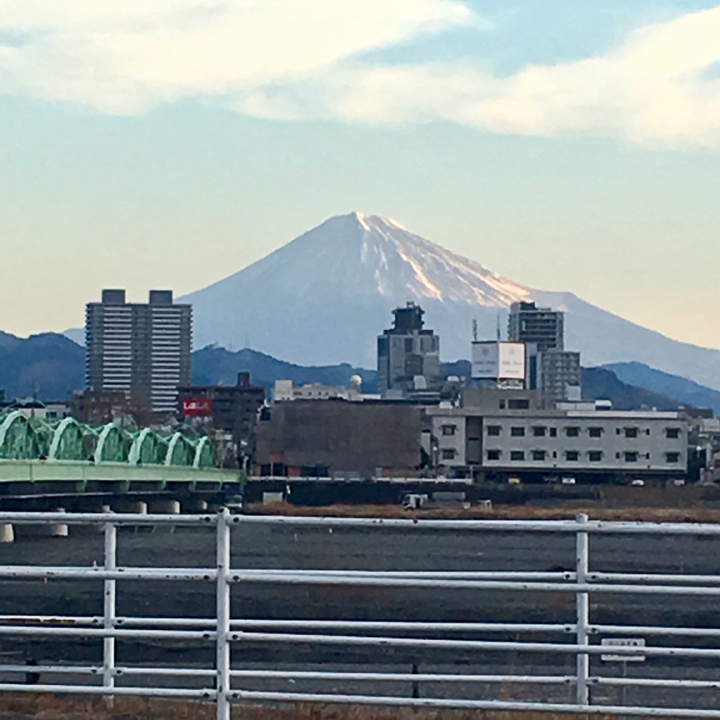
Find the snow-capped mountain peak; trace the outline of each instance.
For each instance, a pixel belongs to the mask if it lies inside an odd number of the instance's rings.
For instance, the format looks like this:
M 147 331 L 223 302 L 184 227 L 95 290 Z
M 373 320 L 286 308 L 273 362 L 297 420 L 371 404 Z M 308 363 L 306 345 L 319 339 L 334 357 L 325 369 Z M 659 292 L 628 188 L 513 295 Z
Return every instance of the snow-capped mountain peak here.
M 677 342 L 590 305 L 569 292 L 543 292 L 523 286 L 410 231 L 391 218 L 354 212 L 331 218 L 239 272 L 181 299 L 194 305 L 196 345 L 215 343 L 236 349 L 246 345 L 278 357 L 306 364 L 321 364 L 345 361 L 365 367 L 375 366 L 375 337 L 391 324 L 393 308 L 413 300 L 423 307 L 427 324 L 441 335 L 441 356 L 448 359 L 469 358 L 473 319 L 477 321 L 480 337 L 495 338 L 498 319 L 504 328 L 509 305 L 517 301 L 534 301 L 566 312 L 566 348 L 583 352 L 584 365 L 637 361 L 666 372 L 684 376 L 711 387 L 720 388 L 720 352 Z

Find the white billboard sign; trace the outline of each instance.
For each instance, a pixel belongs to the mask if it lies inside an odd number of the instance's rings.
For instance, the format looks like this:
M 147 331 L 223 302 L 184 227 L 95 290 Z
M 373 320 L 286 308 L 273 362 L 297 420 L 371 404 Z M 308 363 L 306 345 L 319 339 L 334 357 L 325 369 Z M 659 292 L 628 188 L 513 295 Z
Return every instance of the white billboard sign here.
M 493 341 L 481 342 L 472 343 L 472 378 L 477 379 L 506 380 L 525 380 L 525 347 L 523 343 Z

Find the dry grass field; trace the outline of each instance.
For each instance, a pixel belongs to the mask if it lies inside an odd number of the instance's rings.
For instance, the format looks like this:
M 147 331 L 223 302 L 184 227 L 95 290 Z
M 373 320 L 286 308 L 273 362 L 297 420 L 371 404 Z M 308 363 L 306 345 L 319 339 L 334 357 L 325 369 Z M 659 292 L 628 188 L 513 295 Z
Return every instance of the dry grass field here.
M 213 704 L 134 698 L 116 698 L 111 708 L 104 698 L 80 698 L 18 693 L 0 696 L 0 720 L 26 720 L 30 718 L 37 720 L 215 720 L 215 709 Z M 397 709 L 393 708 L 310 704 L 289 704 L 285 705 L 238 705 L 233 708 L 232 720 L 577 720 L 585 715 L 532 712 L 525 713 L 454 710 Z M 594 715 L 597 720 L 610 720 L 610 716 Z
M 703 507 L 683 508 L 639 507 L 609 507 L 582 501 L 570 501 L 556 507 L 538 507 L 527 505 L 496 505 L 488 509 L 478 506 L 472 506 L 466 509 L 460 506 L 437 506 L 415 510 L 407 510 L 399 505 L 356 505 L 294 506 L 288 503 L 250 504 L 247 510 L 249 514 L 308 516 L 425 519 L 574 519 L 577 514 L 586 513 L 591 520 L 645 522 L 687 522 L 720 523 L 720 509 Z

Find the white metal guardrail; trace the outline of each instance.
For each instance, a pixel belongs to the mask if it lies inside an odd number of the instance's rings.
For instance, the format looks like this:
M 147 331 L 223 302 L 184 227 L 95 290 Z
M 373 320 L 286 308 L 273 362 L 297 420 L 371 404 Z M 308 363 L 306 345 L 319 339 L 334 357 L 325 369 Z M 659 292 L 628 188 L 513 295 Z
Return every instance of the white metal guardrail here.
M 294 701 L 509 710 L 536 710 L 645 716 L 720 718 L 717 701 L 703 709 L 598 704 L 591 701 L 591 688 L 605 686 L 720 691 L 720 627 L 679 627 L 644 625 L 604 625 L 591 623 L 589 600 L 599 594 L 720 598 L 720 575 L 702 575 L 592 572 L 590 565 L 589 536 L 598 535 L 720 536 L 720 525 L 599 522 L 580 514 L 575 521 L 421 520 L 230 515 L 225 509 L 216 515 L 172 515 L 0 513 L 0 523 L 89 525 L 104 526 L 104 566 L 90 567 L 0 565 L 0 579 L 102 580 L 104 588 L 103 616 L 0 616 L 0 636 L 97 639 L 103 646 L 103 665 L 0 665 L 0 677 L 17 676 L 16 682 L 0 682 L 0 691 L 19 691 L 151 696 L 203 699 L 217 703 L 217 720 L 229 720 L 232 701 Z M 529 572 L 519 571 L 445 572 L 268 569 L 232 568 L 230 551 L 231 531 L 241 524 L 358 528 L 370 533 L 380 529 L 491 532 L 556 533 L 576 536 L 575 571 Z M 570 594 L 575 598 L 576 616 L 573 623 L 436 622 L 278 619 L 272 620 L 232 618 L 230 593 L 236 583 L 467 590 L 491 590 L 512 593 L 536 592 Z M 539 657 L 566 655 L 575 656 L 574 674 L 485 674 L 434 672 L 357 672 L 242 668 L 241 657 L 231 662 L 232 645 L 249 641 L 266 644 L 423 649 L 526 653 Z M 202 568 L 121 567 L 117 565 L 117 531 L 120 526 L 212 527 L 216 536 L 217 566 Z M 202 582 L 215 584 L 216 614 L 213 619 L 116 616 L 116 584 L 121 580 Z M 209 667 L 123 666 L 116 663 L 116 643 L 119 639 L 180 641 L 215 646 L 215 664 Z M 332 682 L 439 684 L 444 688 L 443 697 L 410 697 L 376 693 L 283 692 L 242 689 L 242 681 L 250 679 Z M 708 663 L 709 678 L 622 677 L 590 674 L 590 658 L 610 653 L 614 658 L 633 660 L 664 658 Z M 452 697 L 458 683 L 532 687 L 565 686 L 574 689 L 574 703 Z M 480 634 L 557 635 L 557 641 L 467 639 L 464 635 Z M 648 638 L 646 644 L 615 642 L 610 651 L 596 639 L 600 634 Z M 662 638 L 705 638 L 706 646 L 663 645 Z M 78 677 L 77 683 L 37 682 L 56 675 Z M 177 687 L 153 683 L 152 678 L 172 678 Z M 19 682 L 30 673 L 34 684 Z M 426 637 L 438 632 L 452 637 Z

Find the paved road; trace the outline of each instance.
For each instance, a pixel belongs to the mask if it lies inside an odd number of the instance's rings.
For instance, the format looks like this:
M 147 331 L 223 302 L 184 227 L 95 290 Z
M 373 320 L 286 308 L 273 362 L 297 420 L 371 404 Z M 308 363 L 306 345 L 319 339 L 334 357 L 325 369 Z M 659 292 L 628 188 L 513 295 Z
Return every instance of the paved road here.
M 541 570 L 573 569 L 574 562 L 573 536 L 455 531 L 415 531 L 299 528 L 250 525 L 233 530 L 233 567 L 411 570 Z M 572 594 L 427 589 L 296 586 L 241 584 L 233 587 L 232 610 L 234 618 L 276 618 L 573 623 L 576 610 Z M 368 670 L 372 668 L 410 672 L 414 664 L 422 672 L 573 674 L 573 657 L 506 652 L 432 650 L 242 643 L 233 649 L 233 662 L 242 667 Z M 720 542 L 717 538 L 591 537 L 591 570 L 719 573 Z M 720 603 L 710 598 L 602 595 L 592 598 L 591 621 L 599 623 L 677 625 L 720 627 Z M 102 615 L 101 582 L 73 582 L 49 580 L 0 582 L 0 614 L 24 613 Z M 122 530 L 119 542 L 119 565 L 214 566 L 213 533 L 188 530 L 134 533 Z M 142 583 L 127 581 L 118 586 L 118 615 L 212 617 L 216 598 L 213 583 Z M 14 545 L 0 545 L 0 563 L 64 564 L 83 565 L 102 564 L 102 535 L 76 532 L 67 539 L 20 538 Z M 96 641 L 40 642 L 0 636 L 0 657 L 68 662 L 100 662 L 100 644 Z M 156 642 L 130 645 L 119 641 L 118 663 L 213 663 L 214 648 Z M 700 677 L 720 680 L 720 666 L 712 661 L 654 659 L 629 665 L 627 674 L 644 674 L 651 677 Z M 571 688 L 509 688 L 460 684 L 452 689 L 459 696 L 488 697 L 499 690 L 501 696 L 538 697 L 563 701 L 571 698 Z M 665 704 L 699 702 L 720 705 L 718 691 L 694 691 L 691 695 L 668 689 L 644 696 Z M 374 685 L 373 690 L 411 695 L 412 683 Z M 596 701 L 617 702 L 621 695 L 616 688 L 594 688 Z M 591 673 L 621 674 L 622 666 L 604 664 L 593 658 Z M 277 681 L 272 688 L 319 689 L 319 684 Z M 327 690 L 360 691 L 358 683 L 335 682 Z M 424 684 L 421 695 L 441 695 L 448 688 Z M 626 698 L 631 702 L 639 700 L 643 690 L 629 689 Z M 510 635 L 475 635 L 477 639 L 516 639 Z M 271 687 L 258 681 L 244 681 L 244 687 Z M 558 641 L 558 636 L 535 636 L 539 640 Z M 649 646 L 662 640 L 648 638 Z

